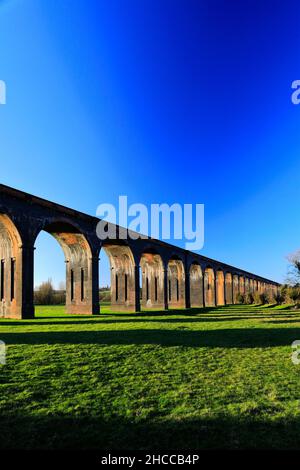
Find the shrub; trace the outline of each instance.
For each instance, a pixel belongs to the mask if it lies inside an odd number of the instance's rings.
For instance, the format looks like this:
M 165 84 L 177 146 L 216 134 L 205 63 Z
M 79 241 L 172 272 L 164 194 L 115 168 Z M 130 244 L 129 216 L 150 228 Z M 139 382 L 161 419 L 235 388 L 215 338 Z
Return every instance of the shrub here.
M 267 299 L 267 303 L 272 304 L 276 303 L 274 293 L 271 291 L 270 291 L 265 294 Z
M 66 302 L 66 294 L 65 290 L 56 290 L 58 291 L 54 291 L 54 293 L 53 304 L 58 305 L 64 305 Z
M 276 303 L 280 305 L 283 303 L 284 303 L 284 297 L 281 292 L 279 292 L 275 294 L 274 298 Z
M 109 288 L 103 289 L 101 288 L 99 291 L 99 298 L 100 302 L 110 302 L 111 300 L 111 292 Z
M 261 300 L 261 295 L 257 290 L 253 295 L 255 305 L 256 304 L 260 304 L 262 303 Z
M 287 295 L 291 302 L 295 304 L 295 305 L 298 303 L 296 302 L 300 300 L 300 292 L 298 287 L 289 287 L 287 291 Z
M 245 303 L 248 304 L 253 304 L 254 300 L 253 294 L 251 292 L 247 292 L 245 296 Z
M 240 304 L 243 304 L 245 300 L 245 296 L 243 294 L 239 293 L 236 296 L 236 302 Z
M 263 292 L 262 291 L 259 295 L 260 303 L 262 305 L 266 304 L 268 302 L 267 295 Z
M 283 299 L 283 303 L 287 303 L 289 302 L 288 291 L 288 286 L 289 285 L 285 284 L 281 287 L 280 292 L 280 293 Z

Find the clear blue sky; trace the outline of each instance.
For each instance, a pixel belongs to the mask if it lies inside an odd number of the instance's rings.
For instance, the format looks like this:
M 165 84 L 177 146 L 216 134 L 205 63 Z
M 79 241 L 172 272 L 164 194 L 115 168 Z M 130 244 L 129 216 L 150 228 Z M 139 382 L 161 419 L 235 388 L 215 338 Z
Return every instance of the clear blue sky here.
M 286 273 L 286 254 L 300 247 L 300 221 L 299 214 L 300 192 L 300 106 L 291 105 L 291 81 L 300 78 L 300 2 L 265 1 L 113 0 L 106 1 L 0 0 L 0 79 L 7 83 L 7 105 L 0 107 L 1 182 L 95 215 L 97 204 L 104 202 L 116 203 L 119 194 L 127 194 L 130 202 L 205 203 L 205 245 L 201 253 L 276 280 L 283 280 Z M 50 276 L 57 282 L 63 279 L 64 265 L 60 247 L 45 234 L 38 238 L 36 254 L 36 284 Z M 101 283 L 108 281 L 106 269 Z

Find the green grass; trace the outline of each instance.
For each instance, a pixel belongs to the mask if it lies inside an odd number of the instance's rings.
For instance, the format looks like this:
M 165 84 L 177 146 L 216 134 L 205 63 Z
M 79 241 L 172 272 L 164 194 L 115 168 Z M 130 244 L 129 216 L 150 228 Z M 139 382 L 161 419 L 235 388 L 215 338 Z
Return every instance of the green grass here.
M 7 343 L 7 364 L 0 367 L 0 448 L 105 448 L 123 449 L 254 448 L 300 448 L 300 367 L 291 362 L 291 343 L 300 337 L 300 313 L 269 307 L 241 306 L 229 307 L 135 314 L 111 314 L 106 306 L 100 316 L 66 316 L 62 307 L 38 307 L 35 320 L 0 320 L 0 339 Z

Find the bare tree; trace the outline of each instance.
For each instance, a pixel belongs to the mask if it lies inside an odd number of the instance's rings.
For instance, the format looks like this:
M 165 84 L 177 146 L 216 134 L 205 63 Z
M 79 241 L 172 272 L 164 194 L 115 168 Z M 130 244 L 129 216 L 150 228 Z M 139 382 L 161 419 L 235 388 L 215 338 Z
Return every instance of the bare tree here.
M 36 304 L 45 305 L 52 305 L 54 302 L 54 290 L 52 282 L 52 279 L 48 279 L 48 281 L 42 283 L 35 292 L 35 302 Z
M 286 284 L 294 286 L 300 283 L 300 250 L 298 250 L 286 256 L 288 261 L 289 261 L 288 271 L 286 280 Z

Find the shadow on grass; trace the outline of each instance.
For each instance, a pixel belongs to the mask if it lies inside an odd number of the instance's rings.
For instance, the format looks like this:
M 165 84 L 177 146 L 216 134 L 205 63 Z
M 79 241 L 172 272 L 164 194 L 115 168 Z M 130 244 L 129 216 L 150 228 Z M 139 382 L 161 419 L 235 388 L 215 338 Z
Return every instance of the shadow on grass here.
M 258 306 L 264 309 L 276 309 L 274 308 L 278 306 L 278 304 L 274 303 L 276 304 L 269 304 L 266 305 L 264 304 Z
M 147 450 L 170 449 L 174 450 L 203 449 L 298 449 L 300 444 L 300 421 L 296 419 L 292 420 L 271 421 L 258 417 L 250 416 L 246 418 L 193 419 L 183 418 L 177 420 L 160 417 L 160 420 L 154 418 L 132 420 L 116 417 L 106 420 L 101 417 L 71 417 L 50 415 L 41 417 L 1 414 L 0 419 L 0 430 L 1 434 L 0 449 L 84 449 Z
M 199 331 L 189 331 L 187 327 L 181 327 L 186 329 L 179 328 L 175 330 L 151 329 L 84 331 L 73 331 L 25 332 L 20 333 L 12 332 L 1 333 L 1 338 L 7 345 L 22 344 L 32 345 L 53 344 L 82 344 L 115 345 L 159 345 L 163 347 L 181 346 L 184 347 L 208 347 L 213 348 L 217 347 L 228 348 L 248 348 L 265 347 L 288 346 L 295 340 L 300 338 L 300 328 L 248 328 L 222 329 Z
M 275 313 L 276 312 L 281 312 L 279 311 L 287 312 L 287 311 L 292 313 L 293 312 L 299 313 L 299 308 L 289 305 L 285 306 L 276 304 L 273 304 L 269 305 L 265 305 L 259 306 L 263 309 L 273 309 Z
M 53 321 L 43 321 L 50 317 L 43 317 L 37 320 L 19 321 L 15 320 L 11 321 L 7 320 L 0 322 L 0 327 L 11 326 L 31 326 L 35 325 L 42 326 L 72 325 L 76 326 L 85 325 L 104 325 L 111 324 L 115 325 L 119 324 L 142 323 L 171 323 L 194 323 L 227 322 L 235 322 L 243 320 L 266 320 L 267 323 L 294 323 L 300 321 L 300 315 L 295 316 L 295 320 L 285 320 L 286 315 L 277 314 L 273 316 L 269 314 L 258 313 L 254 315 L 252 314 L 246 315 L 241 313 L 239 314 L 221 314 L 210 316 L 201 316 L 185 318 L 175 318 L 171 315 L 163 318 L 154 318 L 147 316 L 129 316 L 125 318 L 107 319 L 107 317 L 98 320 L 97 317 L 87 317 L 91 319 L 73 317 L 70 320 L 65 317 L 51 317 Z M 281 319 L 283 320 L 267 320 L 272 318 Z
M 300 323 L 300 318 L 298 317 L 294 319 L 289 319 L 271 320 L 267 320 L 263 323 L 278 324 L 287 324 Z

